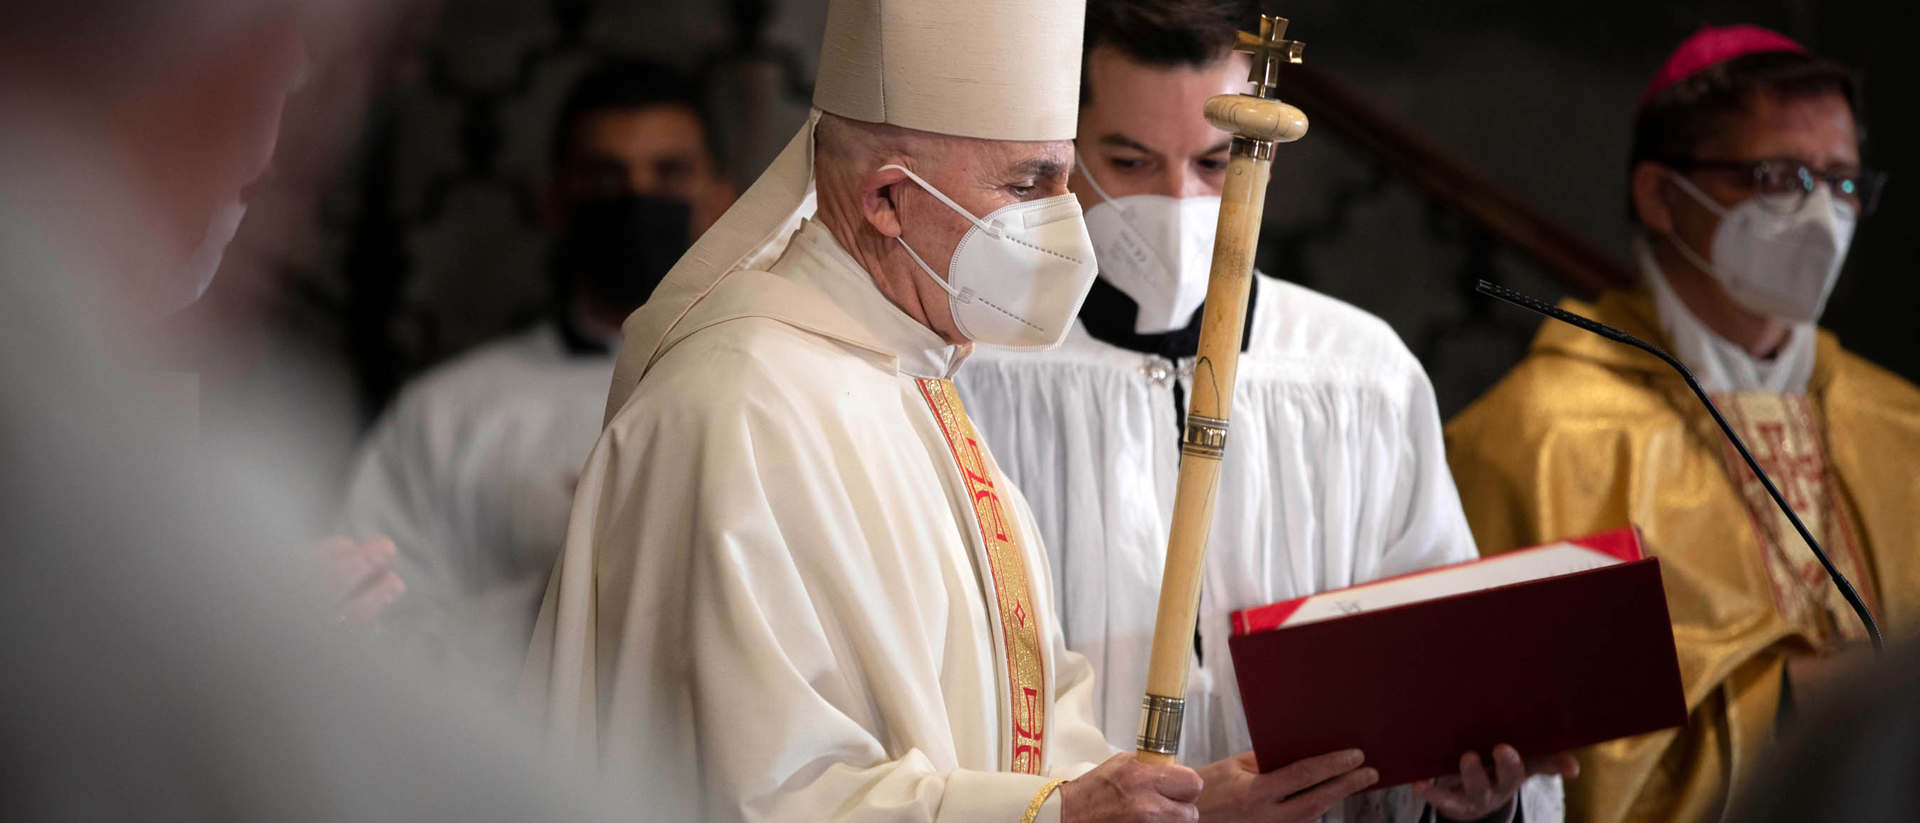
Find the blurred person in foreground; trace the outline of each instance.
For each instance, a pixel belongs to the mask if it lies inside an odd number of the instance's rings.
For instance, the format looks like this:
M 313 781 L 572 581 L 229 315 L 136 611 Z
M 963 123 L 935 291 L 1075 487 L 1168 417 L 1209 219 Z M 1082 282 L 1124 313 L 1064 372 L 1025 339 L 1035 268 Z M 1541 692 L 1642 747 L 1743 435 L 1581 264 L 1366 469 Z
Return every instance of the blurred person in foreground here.
M 1250 60 L 1231 50 L 1238 30 L 1257 24 L 1257 3 L 1211 0 L 1088 0 L 1073 190 L 1085 210 L 1101 272 L 1060 349 L 1042 356 L 983 347 L 955 379 L 976 421 L 1030 501 L 1053 568 L 1067 647 L 1086 655 L 1096 674 L 1095 718 L 1116 747 L 1135 740 L 1173 506 L 1182 425 L 1200 329 L 1231 135 L 1212 126 L 1201 111 L 1209 96 L 1245 91 Z M 1235 433 L 1227 448 L 1204 584 L 1181 748 L 1202 762 L 1245 752 L 1252 746 L 1227 644 L 1231 612 L 1472 559 L 1476 549 L 1447 467 L 1434 391 L 1417 360 L 1387 324 L 1360 309 L 1264 274 L 1255 274 L 1233 408 Z M 1415 821 L 1432 805 L 1444 818 L 1513 817 L 1528 769 L 1517 751 L 1502 746 L 1491 763 L 1469 753 L 1460 777 L 1357 795 L 1336 807 L 1329 819 Z M 1524 819 L 1555 822 L 1562 814 L 1557 772 L 1530 782 Z M 1573 768 L 1564 754 L 1532 765 L 1547 772 Z M 1302 817 L 1318 818 L 1325 806 L 1301 808 Z
M 1848 352 L 1816 323 L 1839 273 L 1856 223 L 1871 214 L 1882 178 L 1862 166 L 1853 85 L 1845 71 L 1772 31 L 1750 26 L 1704 29 L 1679 46 L 1646 90 L 1636 115 L 1629 191 L 1640 280 L 1637 288 L 1563 306 L 1661 346 L 1688 365 L 1888 631 L 1909 630 L 1920 615 L 1920 555 L 1911 548 L 1920 523 L 1920 390 Z M 1715 820 L 1797 702 L 1821 690 L 1834 669 L 1863 654 L 1864 629 L 1815 559 L 1678 376 L 1652 356 L 1548 320 L 1523 363 L 1447 426 L 1448 453 L 1480 547 L 1494 552 L 1627 525 L 1639 526 L 1650 554 L 1660 558 L 1691 717 L 1687 727 L 1602 744 L 1581 753 L 1584 778 L 1568 787 L 1570 818 L 1590 821 Z
M 0 561 L 0 620 L 9 630 L 0 648 L 0 759 L 8 765 L 0 817 L 10 820 L 584 820 L 594 796 L 533 756 L 526 733 L 457 694 L 421 689 L 416 675 L 379 657 L 357 634 L 336 628 L 335 602 L 312 583 L 313 478 L 266 446 L 201 451 L 191 394 L 165 372 L 168 329 L 228 251 L 233 203 L 264 196 L 246 247 L 220 268 L 264 295 L 274 290 L 272 260 L 311 206 L 383 65 L 403 3 L 179 0 L 0 1 L 0 489 L 0 517 L 9 539 Z M 305 421 L 261 421 L 241 440 L 300 440 Z M 261 308 L 241 298 L 235 312 Z
M 348 488 L 340 528 L 348 533 L 391 536 L 408 596 L 383 616 L 390 633 L 453 675 L 477 680 L 504 697 L 511 697 L 545 584 L 560 549 L 580 469 L 600 430 L 622 321 L 648 298 L 668 269 L 732 202 L 733 190 L 719 173 L 708 120 L 691 83 L 665 65 L 635 59 L 595 68 L 576 82 L 565 98 L 553 130 L 553 176 L 541 202 L 555 242 L 550 262 L 554 294 L 549 318 L 528 330 L 482 347 L 409 383 L 367 437 Z
M 960 4 L 832 0 L 811 119 L 772 166 L 676 267 L 625 326 L 605 431 L 589 456 L 523 679 L 523 700 L 616 782 L 691 793 L 698 805 L 666 810 L 710 820 L 1089 821 L 1287 820 L 1287 796 L 1350 773 L 1357 784 L 1372 780 L 1357 751 L 1335 752 L 1268 776 L 1227 760 L 1194 770 L 1115 753 L 1089 715 L 1095 683 L 1085 660 L 1063 646 L 1044 548 L 1022 497 L 999 470 L 948 379 L 978 341 L 1041 348 L 1058 345 L 1094 276 L 1093 250 L 1067 180 L 1072 165 L 1083 4 L 1056 0 L 989 0 Z
M 1920 648 L 1909 642 L 1890 646 L 1885 657 L 1852 673 L 1822 700 L 1803 709 L 1794 729 L 1756 766 L 1753 777 L 1733 801 L 1728 820 L 1740 823 L 1852 823 L 1856 821 L 1920 821 L 1920 782 L 1911 778 L 1920 772 Z

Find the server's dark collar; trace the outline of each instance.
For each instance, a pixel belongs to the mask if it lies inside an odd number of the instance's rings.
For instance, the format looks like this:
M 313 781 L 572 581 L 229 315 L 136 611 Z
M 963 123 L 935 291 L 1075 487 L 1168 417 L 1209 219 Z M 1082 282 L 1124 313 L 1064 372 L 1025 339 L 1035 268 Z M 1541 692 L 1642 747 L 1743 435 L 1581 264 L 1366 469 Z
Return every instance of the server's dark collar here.
M 1079 313 L 1079 319 L 1094 339 L 1132 351 L 1173 359 L 1193 357 L 1197 352 L 1204 307 L 1196 309 L 1185 328 L 1154 334 L 1141 334 L 1134 331 L 1138 310 L 1138 303 L 1100 277 L 1094 283 Z M 1259 276 L 1256 272 L 1249 286 L 1248 307 L 1241 342 L 1241 351 L 1246 351 L 1254 322 L 1253 306 L 1257 297 Z

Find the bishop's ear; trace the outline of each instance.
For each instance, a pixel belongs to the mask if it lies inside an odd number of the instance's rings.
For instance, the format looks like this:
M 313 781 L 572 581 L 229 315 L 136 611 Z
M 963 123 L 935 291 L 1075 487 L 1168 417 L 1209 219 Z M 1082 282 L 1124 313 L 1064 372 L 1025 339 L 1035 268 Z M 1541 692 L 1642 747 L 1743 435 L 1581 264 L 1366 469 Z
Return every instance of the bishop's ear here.
M 903 223 L 899 210 L 899 199 L 906 187 L 912 185 L 904 171 L 897 168 L 888 168 L 871 172 L 860 183 L 861 206 L 864 218 L 880 234 L 887 237 L 900 237 Z
M 1675 192 L 1670 169 L 1663 165 L 1650 161 L 1643 161 L 1635 165 L 1631 173 L 1630 190 L 1635 211 L 1641 223 L 1652 233 L 1658 235 L 1671 234 L 1675 229 L 1670 199 Z

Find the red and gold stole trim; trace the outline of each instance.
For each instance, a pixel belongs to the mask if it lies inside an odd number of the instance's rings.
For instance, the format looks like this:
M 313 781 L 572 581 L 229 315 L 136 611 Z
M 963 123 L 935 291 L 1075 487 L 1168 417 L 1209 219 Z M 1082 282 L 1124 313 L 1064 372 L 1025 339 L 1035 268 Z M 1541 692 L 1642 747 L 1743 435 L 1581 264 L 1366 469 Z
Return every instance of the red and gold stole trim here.
M 1043 644 L 1032 597 L 1024 550 L 999 497 L 975 432 L 952 382 L 942 379 L 918 379 L 917 385 L 937 420 L 965 483 L 984 543 L 993 581 L 1009 678 L 1008 689 L 1010 713 L 1011 771 L 1036 775 L 1042 773 L 1048 690 L 1044 681 Z
M 1837 568 L 1846 575 L 1872 607 L 1873 583 L 1846 506 L 1829 470 L 1823 434 L 1808 398 L 1802 395 L 1743 393 L 1714 396 L 1715 403 L 1813 535 L 1818 539 Z M 1807 546 L 1730 443 L 1722 438 L 1723 456 L 1749 511 L 1763 551 L 1777 611 L 1791 620 L 1807 620 L 1822 642 L 1864 640 L 1865 630 Z

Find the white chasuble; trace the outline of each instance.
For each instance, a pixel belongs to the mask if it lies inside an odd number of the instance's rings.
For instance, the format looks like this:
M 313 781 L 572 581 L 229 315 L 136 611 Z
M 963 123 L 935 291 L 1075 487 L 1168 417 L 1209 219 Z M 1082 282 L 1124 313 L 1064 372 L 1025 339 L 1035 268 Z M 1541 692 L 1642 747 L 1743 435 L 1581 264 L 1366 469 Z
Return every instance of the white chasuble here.
M 1019 820 L 1050 779 L 1074 777 L 1111 753 L 1090 717 L 1092 670 L 1063 644 L 1043 549 L 1023 498 L 1004 478 L 945 378 L 963 354 L 894 307 L 822 227 L 807 222 L 770 270 L 729 273 L 677 323 L 657 361 L 610 421 L 583 472 L 566 544 L 546 599 L 523 680 L 522 698 L 611 779 L 642 791 L 661 820 Z M 1041 806 L 1039 819 L 1058 819 L 1058 794 Z

